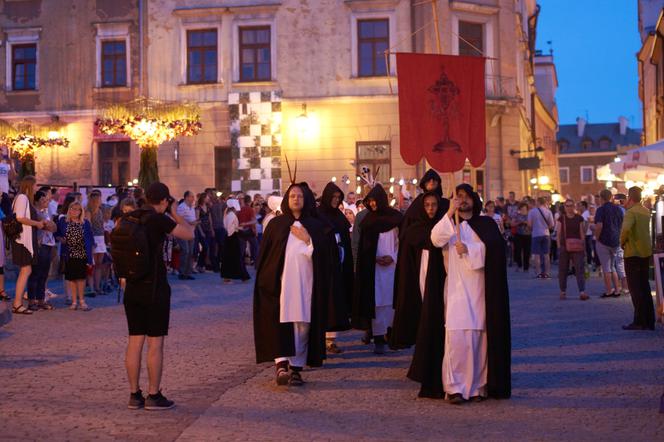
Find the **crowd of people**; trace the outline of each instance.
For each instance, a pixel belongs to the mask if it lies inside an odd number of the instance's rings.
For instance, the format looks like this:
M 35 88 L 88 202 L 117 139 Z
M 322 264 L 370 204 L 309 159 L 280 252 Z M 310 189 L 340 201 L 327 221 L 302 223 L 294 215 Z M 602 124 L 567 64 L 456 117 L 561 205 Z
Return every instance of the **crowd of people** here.
M 70 192 L 60 202 L 55 188 L 39 187 L 32 175 L 21 179 L 15 195 L 3 194 L 0 235 L 5 235 L 18 273 L 14 297 L 4 292 L 4 272 L 0 271 L 0 296 L 12 303 L 12 311 L 20 316 L 55 308 L 49 301 L 54 295 L 47 287 L 48 275 L 59 274 L 65 281 L 65 299 L 71 310 L 91 311 L 90 299 L 122 289 L 129 333 L 126 364 L 130 387 L 129 408 L 166 409 L 174 405 L 160 393 L 164 337 L 168 332 L 170 301 L 169 273 L 184 281 L 194 280 L 199 273 L 218 272 L 223 284 L 252 280 L 248 267 L 255 266 L 254 303 L 254 335 L 257 362 L 274 362 L 277 385 L 303 385 L 302 367 L 322 365 L 326 355 L 344 352 L 337 340 L 339 333 L 352 329 L 364 330 L 363 343 L 372 345 L 375 354 L 416 345 L 408 377 L 420 383 L 420 397 L 445 398 L 454 404 L 511 396 L 510 356 L 511 340 L 507 272 L 510 267 L 542 280 L 551 278 L 551 266 L 557 264 L 560 299 L 567 299 L 567 280 L 574 275 L 581 301 L 590 299 L 585 284 L 591 271 L 603 275 L 605 290 L 600 299 L 632 295 L 635 317 L 624 329 L 654 329 L 654 311 L 648 280 L 649 259 L 652 254 L 649 225 L 651 211 L 642 205 L 640 188 L 630 188 L 628 195 L 613 195 L 608 190 L 577 202 L 570 199 L 554 203 L 546 197 L 516 199 L 515 193 L 484 202 L 470 184 L 457 185 L 446 199 L 439 174 L 430 169 L 420 181 L 418 197 L 395 199 L 369 175 L 365 178 L 366 194 L 361 200 L 353 192 L 346 194 L 332 181 L 318 197 L 306 183 L 292 182 L 284 195 L 223 194 L 212 187 L 198 194 L 187 190 L 178 202 L 163 183 L 155 183 L 148 188 L 119 188 L 103 202 L 101 191 Z M 143 398 L 139 380 L 142 347 L 148 341 L 149 396 Z M 145 268 L 140 279 L 128 265 Z M 0 263 L 4 265 L 4 246 L 0 252 Z M 127 256 L 127 262 L 118 263 L 118 257 Z

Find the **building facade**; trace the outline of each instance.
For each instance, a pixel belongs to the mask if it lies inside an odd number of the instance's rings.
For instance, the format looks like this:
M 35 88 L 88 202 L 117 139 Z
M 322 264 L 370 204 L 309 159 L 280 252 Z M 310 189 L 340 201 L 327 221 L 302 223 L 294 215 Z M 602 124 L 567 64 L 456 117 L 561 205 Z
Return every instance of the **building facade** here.
M 298 179 L 307 180 L 318 193 L 334 176 L 345 191 L 356 190 L 355 177 L 362 166 L 380 167 L 379 180 L 403 180 L 407 187 L 424 172 L 426 164 L 406 165 L 400 155 L 395 51 L 487 56 L 486 75 L 487 162 L 480 168 L 467 167 L 452 180 L 470 182 L 489 198 L 515 191 L 520 195 L 532 193 L 531 178 L 547 176 L 555 189 L 557 112 L 555 108 L 555 69 L 535 62 L 534 44 L 538 8 L 533 0 L 435 1 L 440 41 L 436 40 L 432 4 L 415 0 L 97 0 L 82 6 L 75 0 L 23 0 L 19 2 L 0 2 L 4 11 L 0 20 L 6 43 L 0 49 L 5 59 L 5 89 L 0 95 L 0 119 L 15 121 L 27 118 L 44 122 L 57 116 L 72 147 L 39 155 L 36 161 L 39 180 L 55 184 L 124 184 L 137 176 L 139 152 L 134 143 L 121 137 L 100 136 L 93 123 L 99 107 L 106 103 L 128 101 L 140 95 L 160 100 L 194 102 L 200 106 L 203 129 L 197 136 L 177 139 L 159 147 L 159 173 L 176 194 L 212 186 L 224 191 L 271 192 L 288 186 L 287 161 L 298 168 Z M 31 90 L 12 82 L 25 51 L 10 49 L 35 40 L 35 79 Z M 540 170 L 519 170 L 519 157 L 540 156 Z
M 660 0 L 639 0 L 638 4 L 639 22 L 639 29 L 642 45 L 637 55 L 639 79 L 639 96 L 642 102 L 643 128 L 643 145 L 651 144 L 664 138 L 664 2 Z
M 584 118 L 577 118 L 577 124 L 567 125 L 561 125 L 558 133 L 559 165 L 559 177 L 561 185 L 561 195 L 565 198 L 571 198 L 578 200 L 585 195 L 597 195 L 599 191 L 606 187 L 606 182 L 597 180 L 597 168 L 605 165 L 614 160 L 618 154 L 641 145 L 641 131 L 633 129 L 628 127 L 628 121 L 625 117 L 621 117 L 617 123 L 608 123 L 588 124 Z

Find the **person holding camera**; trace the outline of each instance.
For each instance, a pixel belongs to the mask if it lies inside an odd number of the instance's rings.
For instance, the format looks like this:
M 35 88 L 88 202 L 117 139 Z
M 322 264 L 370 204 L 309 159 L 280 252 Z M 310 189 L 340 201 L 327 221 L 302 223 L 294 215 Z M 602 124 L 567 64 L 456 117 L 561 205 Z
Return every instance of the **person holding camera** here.
M 183 241 L 194 241 L 194 226 L 178 214 L 167 186 L 159 181 L 149 185 L 145 195 L 147 203 L 140 209 L 124 216 L 134 216 L 142 221 L 143 229 L 135 229 L 136 234 L 144 234 L 147 238 L 133 238 L 137 244 L 146 239 L 150 257 L 145 264 L 149 265 L 147 275 L 138 280 L 128 278 L 125 291 L 124 304 L 129 336 L 125 362 L 130 388 L 130 397 L 128 405 L 129 409 L 163 410 L 172 408 L 175 403 L 163 396 L 160 389 L 162 376 L 164 339 L 168 332 L 170 313 L 170 303 L 171 289 L 167 279 L 167 270 L 161 255 L 166 237 L 170 234 Z M 142 350 L 146 339 L 148 348 L 147 362 L 148 368 L 148 396 L 144 397 L 139 386 Z M 122 249 L 123 244 L 117 244 L 113 235 L 114 249 Z

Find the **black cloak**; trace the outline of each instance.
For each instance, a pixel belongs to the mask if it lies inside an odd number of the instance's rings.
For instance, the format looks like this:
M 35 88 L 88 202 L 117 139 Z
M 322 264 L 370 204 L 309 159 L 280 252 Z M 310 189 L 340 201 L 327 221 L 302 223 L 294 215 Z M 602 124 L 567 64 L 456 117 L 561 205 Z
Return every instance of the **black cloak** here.
M 352 309 L 354 269 L 350 232 L 351 224 L 338 207 L 333 207 L 331 203 L 334 193 L 338 192 L 340 196 L 340 203 L 344 199 L 344 194 L 338 186 L 331 182 L 325 186 L 318 209 L 318 217 L 330 226 L 330 265 L 331 277 L 327 327 L 327 331 L 341 331 L 350 329 L 349 317 Z M 337 244 L 336 235 L 340 236 Z
M 256 356 L 257 363 L 272 362 L 275 358 L 295 355 L 293 323 L 279 323 L 281 282 L 286 248 L 291 226 L 296 220 L 288 206 L 288 197 L 293 186 L 304 187 L 299 184 L 292 184 L 284 196 L 281 209 L 283 215 L 273 218 L 264 233 L 261 244 L 254 291 L 253 319 Z M 305 206 L 299 221 L 307 230 L 314 246 L 313 259 L 313 287 L 307 363 L 310 366 L 321 366 L 325 355 L 325 326 L 327 311 L 327 295 L 329 291 L 329 269 L 328 254 L 329 246 L 323 222 L 310 215 L 314 211 L 312 199 L 305 193 Z
M 438 187 L 434 191 L 441 199 L 437 216 L 442 217 L 447 211 L 449 207 L 449 200 L 443 197 L 442 190 L 442 181 L 440 176 L 434 169 L 429 169 L 421 179 L 419 182 L 419 186 L 424 192 L 415 198 L 405 213 L 403 222 L 400 229 L 400 240 L 410 224 L 419 220 L 423 209 L 423 194 L 428 192 L 426 189 L 426 183 L 432 180 L 436 181 L 438 183 Z
M 410 223 L 405 232 L 401 232 L 395 278 L 394 301 L 395 314 L 389 343 L 391 348 L 396 349 L 407 348 L 415 344 L 422 310 L 423 299 L 433 296 L 438 299 L 442 299 L 446 274 L 443 260 L 442 249 L 435 247 L 431 242 L 431 231 L 438 221 L 443 217 L 439 210 L 433 219 L 429 218 L 422 205 L 416 221 Z M 420 268 L 423 249 L 429 251 L 428 267 L 423 298 L 420 288 Z M 423 195 L 422 200 L 426 197 L 431 196 L 435 197 L 440 205 L 442 200 L 436 192 L 428 192 Z
M 511 394 L 511 337 L 509 296 L 506 267 L 505 243 L 496 223 L 491 217 L 480 216 L 481 204 L 479 197 L 468 184 L 457 186 L 457 191 L 462 190 L 473 196 L 474 205 L 472 218 L 466 221 L 484 244 L 486 252 L 484 273 L 485 277 L 485 298 L 488 370 L 487 381 L 487 393 L 490 398 L 509 398 Z M 413 359 L 408 374 L 409 378 L 422 384 L 419 397 L 441 398 L 444 394 L 442 382 L 442 363 L 444 352 L 444 316 L 442 292 L 428 292 L 424 300 Z
M 363 219 L 361 223 L 360 240 L 358 248 L 357 271 L 355 279 L 355 296 L 353 300 L 352 325 L 355 329 L 369 330 L 371 326 L 371 320 L 375 318 L 375 276 L 376 256 L 379 234 L 399 227 L 403 219 L 402 214 L 389 206 L 387 194 L 381 185 L 377 184 L 364 199 L 365 205 L 369 208 L 368 200 L 376 200 L 378 210 L 369 212 Z

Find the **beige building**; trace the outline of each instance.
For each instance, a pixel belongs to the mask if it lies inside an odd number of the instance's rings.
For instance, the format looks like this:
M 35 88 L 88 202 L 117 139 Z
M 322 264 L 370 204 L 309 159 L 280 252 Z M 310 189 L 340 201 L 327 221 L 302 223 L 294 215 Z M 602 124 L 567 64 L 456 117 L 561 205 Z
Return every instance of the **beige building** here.
M 123 184 L 138 174 L 138 148 L 126 139 L 98 136 L 93 125 L 98 105 L 112 100 L 126 101 L 140 94 L 158 99 L 195 102 L 201 107 L 203 128 L 198 136 L 178 139 L 159 147 L 160 178 L 171 185 L 174 193 L 214 186 L 227 192 L 240 190 L 264 193 L 285 188 L 289 181 L 284 158 L 298 165 L 298 179 L 309 181 L 318 193 L 334 176 L 345 190 L 355 190 L 355 176 L 362 166 L 380 167 L 380 179 L 411 182 L 422 174 L 426 165 L 406 166 L 400 155 L 395 55 L 385 59 L 384 51 L 438 52 L 431 3 L 414 0 L 98 0 L 82 6 L 74 0 L 3 2 L 4 13 L 0 20 L 6 43 L 0 49 L 7 61 L 5 75 L 10 75 L 14 61 L 8 47 L 31 38 L 37 41 L 35 90 L 18 92 L 10 82 L 0 97 L 2 119 L 32 118 L 47 121 L 55 113 L 66 126 L 61 130 L 73 142 L 68 150 L 48 152 L 36 158 L 40 180 L 53 183 Z M 556 137 L 555 87 L 536 95 L 540 75 L 555 75 L 555 69 L 542 68 L 543 74 L 536 74 L 534 44 L 537 10 L 534 0 L 495 0 L 436 1 L 442 54 L 486 55 L 487 160 L 482 168 L 466 168 L 454 179 L 470 182 L 490 198 L 515 190 L 519 195 L 532 192 L 529 181 L 534 176 L 555 176 L 555 151 L 546 140 Z M 519 157 L 541 157 L 541 170 L 519 170 Z M 534 152 L 541 145 L 545 152 Z
M 643 135 L 642 144 L 649 145 L 664 138 L 664 2 L 651 0 L 639 0 L 639 30 L 642 42 L 642 46 L 637 55 L 639 78 L 639 96 L 642 103 L 643 125 Z
M 99 0 L 95 2 L 83 2 L 75 0 L 1 1 L 0 26 L 2 34 L 0 76 L 3 86 L 0 96 L 0 119 L 13 123 L 27 120 L 35 124 L 56 123 L 61 133 L 70 140 L 70 148 L 42 152 L 36 155 L 36 172 L 40 182 L 52 184 L 71 185 L 75 182 L 85 185 L 116 184 L 130 180 L 138 174 L 138 147 L 125 138 L 100 136 L 94 129 L 97 108 L 101 103 L 130 100 L 139 94 L 141 85 L 140 70 L 139 18 L 137 0 Z

